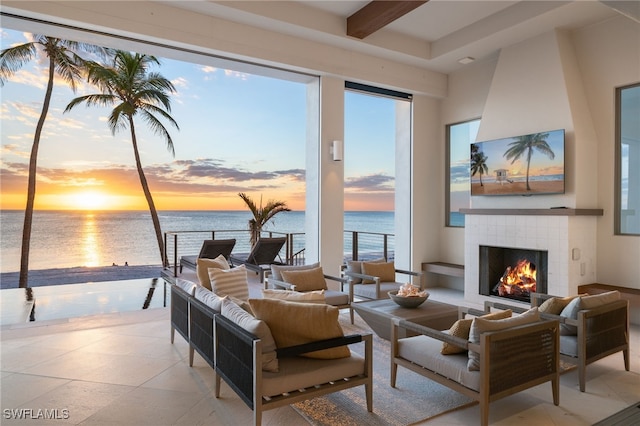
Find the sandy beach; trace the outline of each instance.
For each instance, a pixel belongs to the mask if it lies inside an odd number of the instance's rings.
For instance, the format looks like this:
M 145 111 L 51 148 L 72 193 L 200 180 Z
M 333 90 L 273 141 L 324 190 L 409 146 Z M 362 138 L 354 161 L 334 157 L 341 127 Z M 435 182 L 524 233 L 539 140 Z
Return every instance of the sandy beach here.
M 127 280 L 132 279 L 161 277 L 162 265 L 142 265 L 140 266 L 120 266 L 86 267 L 61 268 L 29 271 L 29 286 L 33 287 L 64 284 Z M 0 273 L 0 289 L 18 288 L 19 276 L 19 272 L 10 272 L 6 273 Z
M 472 183 L 471 188 L 471 193 L 474 195 L 496 195 L 503 194 L 507 195 L 516 194 L 521 194 L 525 195 L 530 194 L 556 193 L 563 192 L 563 182 L 558 180 L 554 181 L 530 181 L 529 184 L 532 190 L 526 191 L 526 182 L 517 182 L 500 184 L 495 182 L 483 182 L 483 186 L 478 183 Z

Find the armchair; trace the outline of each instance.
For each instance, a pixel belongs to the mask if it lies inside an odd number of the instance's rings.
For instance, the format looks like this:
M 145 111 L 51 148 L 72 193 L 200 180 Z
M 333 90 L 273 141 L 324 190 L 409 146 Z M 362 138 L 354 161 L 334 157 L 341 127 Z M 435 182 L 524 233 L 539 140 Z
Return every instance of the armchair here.
M 395 388 L 398 366 L 406 368 L 476 400 L 480 403 L 481 425 L 488 425 L 490 403 L 534 386 L 551 381 L 554 406 L 559 404 L 559 384 L 558 321 L 539 320 L 535 311 L 526 318 L 516 317 L 499 320 L 484 319 L 485 323 L 496 323 L 479 334 L 479 341 L 464 338 L 397 318 L 393 320 L 391 340 L 391 368 L 390 385 Z M 466 314 L 482 315 L 486 312 L 460 307 L 460 319 Z M 460 351 L 444 354 L 443 342 L 459 347 Z M 479 372 L 471 368 L 471 352 L 478 354 Z M 400 338 L 407 330 L 419 334 L 406 338 Z
M 587 295 L 564 298 L 538 293 L 531 293 L 531 305 L 539 307 L 542 317 L 555 320 L 560 323 L 560 358 L 569 363 L 577 366 L 578 370 L 580 392 L 584 392 L 586 387 L 586 367 L 593 362 L 615 353 L 622 352 L 625 370 L 629 372 L 629 302 L 619 298 L 619 294 L 615 291 L 591 296 Z M 486 301 L 485 309 L 490 307 L 505 308 L 507 305 Z M 523 308 L 507 306 L 515 311 L 522 311 Z M 574 309 L 570 307 L 571 300 L 575 304 Z
M 332 276 L 323 273 L 319 263 L 314 264 L 299 266 L 290 265 L 286 266 L 272 265 L 270 272 L 267 272 L 265 279 L 265 289 L 271 287 L 275 289 L 304 292 L 319 290 L 324 290 L 325 303 L 336 307 L 339 309 L 349 308 L 350 318 L 352 325 L 354 321 L 354 315 L 351 307 L 349 294 L 344 292 L 344 286 L 349 281 L 345 278 Z M 332 289 L 333 283 L 337 283 L 338 289 Z
M 397 281 L 397 274 L 408 276 L 410 280 L 417 280 L 419 282 L 418 286 L 422 289 L 425 287 L 423 282 L 424 272 L 417 272 L 408 270 L 396 269 L 393 262 L 376 261 L 349 261 L 346 268 L 343 272 L 344 276 L 348 278 L 349 284 L 349 297 L 350 303 L 353 303 L 355 296 L 367 299 L 381 299 L 388 298 L 388 292 L 397 290 L 403 283 Z

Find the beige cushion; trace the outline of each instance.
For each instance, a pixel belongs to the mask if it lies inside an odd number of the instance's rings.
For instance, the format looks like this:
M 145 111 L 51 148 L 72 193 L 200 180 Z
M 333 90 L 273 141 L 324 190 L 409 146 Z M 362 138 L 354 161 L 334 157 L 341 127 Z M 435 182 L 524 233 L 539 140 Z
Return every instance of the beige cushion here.
M 269 326 L 278 348 L 282 348 L 325 339 L 340 337 L 344 335 L 343 331 L 338 321 L 339 309 L 333 306 L 322 304 L 299 303 L 273 299 L 250 299 L 249 302 L 257 318 L 265 321 Z M 302 355 L 310 358 L 331 359 L 349 357 L 351 353 L 347 345 L 313 352 Z
M 196 271 L 200 284 L 210 290 L 212 289 L 209 277 L 208 270 L 210 268 L 229 269 L 230 267 L 225 257 L 221 255 L 214 259 L 202 258 L 197 258 L 196 263 Z
M 263 289 L 262 292 L 264 298 L 268 298 L 306 303 L 325 303 L 325 290 L 318 290 L 306 292 L 302 292 L 276 289 Z
M 347 271 L 356 273 L 361 274 L 362 272 L 362 261 L 347 261 Z M 378 263 L 387 261 L 383 257 L 378 259 L 369 260 L 366 262 L 373 263 Z M 352 284 L 360 284 L 363 280 L 360 278 L 352 278 Z
M 475 343 L 480 343 L 480 334 L 490 331 L 497 331 L 517 326 L 533 323 L 539 321 L 540 317 L 537 307 L 534 307 L 519 315 L 514 317 L 496 320 L 489 320 L 481 318 L 475 318 L 472 323 L 470 331 L 469 341 Z M 469 350 L 469 357 L 467 366 L 469 371 L 479 371 L 480 367 L 480 354 L 474 351 Z
M 209 268 L 209 275 L 211 286 L 211 290 L 219 296 L 224 296 L 226 295 L 235 297 L 241 300 L 247 300 L 249 296 L 247 277 L 246 269 L 244 265 L 240 265 L 240 266 L 230 269 Z
M 279 281 L 283 281 L 284 280 L 281 273 L 283 271 L 295 271 L 312 269 L 316 268 L 320 266 L 319 262 L 307 265 L 271 265 L 272 278 Z
M 218 313 L 222 310 L 222 298 L 218 296 L 208 289 L 202 286 L 196 286 L 194 297 L 208 306 Z
M 538 308 L 540 313 L 546 313 L 555 315 L 559 315 L 562 311 L 576 296 L 570 296 L 566 297 L 553 297 L 543 302 Z
M 450 335 L 468 340 L 469 340 L 470 329 L 474 318 L 464 318 L 466 319 L 461 319 L 455 322 L 448 331 Z M 512 317 L 512 310 L 501 310 L 486 314 L 480 317 L 489 320 L 496 320 Z M 443 342 L 441 352 L 444 355 L 458 354 L 467 351 L 467 349 L 445 342 Z
M 584 296 L 581 297 L 580 306 L 580 310 L 587 309 L 591 309 L 597 307 L 616 301 L 620 299 L 620 292 L 616 290 L 612 291 L 594 295 Z
M 176 281 L 175 285 L 183 290 L 191 296 L 193 296 L 195 292 L 197 285 L 197 284 L 191 281 L 185 279 L 177 278 Z
M 362 262 L 362 273 L 368 275 L 375 276 L 380 278 L 380 282 L 395 282 L 395 269 L 394 262 Z M 372 280 L 363 279 L 363 283 L 367 284 L 376 282 Z
M 262 343 L 262 369 L 266 371 L 275 372 L 279 371 L 278 361 L 276 351 L 276 344 L 268 325 L 263 321 L 256 319 L 228 298 L 223 298 L 222 303 L 222 315 L 257 337 L 261 339 Z
M 302 292 L 327 289 L 327 285 L 323 273 L 322 267 L 313 268 L 313 269 L 293 271 L 282 270 L 281 272 L 284 282 L 295 285 L 295 290 Z
M 591 309 L 620 299 L 620 292 L 616 290 L 595 295 L 580 296 L 575 298 L 564 308 L 560 314 L 560 316 L 572 319 L 577 319 L 577 315 L 580 310 Z M 560 335 L 577 335 L 577 327 L 573 325 L 560 323 Z

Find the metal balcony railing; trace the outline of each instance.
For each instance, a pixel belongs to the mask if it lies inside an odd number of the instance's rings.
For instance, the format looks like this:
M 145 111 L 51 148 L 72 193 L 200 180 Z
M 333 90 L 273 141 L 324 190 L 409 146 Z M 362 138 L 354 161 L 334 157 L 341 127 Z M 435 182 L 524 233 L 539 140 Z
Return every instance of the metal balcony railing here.
M 236 239 L 236 244 L 233 250 L 233 254 L 248 254 L 251 250 L 249 230 L 215 230 L 193 231 L 172 231 L 164 233 L 165 259 L 165 269 L 173 269 L 175 277 L 179 268 L 181 256 L 198 254 L 204 240 L 209 239 Z M 384 258 L 388 261 L 394 260 L 395 234 L 354 231 L 344 231 L 344 261 L 351 260 L 366 260 L 378 258 Z M 271 231 L 266 231 L 261 234 L 265 237 L 286 236 L 287 240 L 279 255 L 282 262 L 289 264 L 305 264 L 305 233 L 286 233 Z

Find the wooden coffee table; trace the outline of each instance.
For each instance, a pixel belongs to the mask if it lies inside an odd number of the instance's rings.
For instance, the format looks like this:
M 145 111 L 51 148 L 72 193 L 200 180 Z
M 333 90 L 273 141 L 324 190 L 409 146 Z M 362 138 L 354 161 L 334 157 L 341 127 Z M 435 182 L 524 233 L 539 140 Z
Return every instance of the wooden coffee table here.
M 352 307 L 379 337 L 390 340 L 391 328 L 391 319 L 396 318 L 405 319 L 425 326 L 439 330 L 444 330 L 449 328 L 458 318 L 458 307 L 449 304 L 428 300 L 418 307 L 410 309 L 401 307 L 390 299 L 383 299 L 352 303 Z M 409 337 L 406 335 L 400 335 L 399 337 Z

